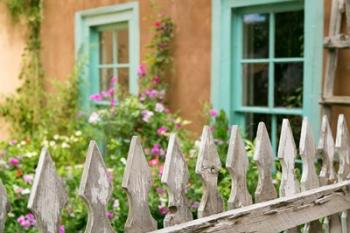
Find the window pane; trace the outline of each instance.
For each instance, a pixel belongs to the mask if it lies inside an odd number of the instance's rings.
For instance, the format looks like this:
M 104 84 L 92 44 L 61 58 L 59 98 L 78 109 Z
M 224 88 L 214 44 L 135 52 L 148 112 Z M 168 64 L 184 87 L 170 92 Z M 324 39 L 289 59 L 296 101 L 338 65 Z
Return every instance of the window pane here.
M 122 95 L 129 92 L 129 69 L 127 68 L 122 68 L 118 69 L 118 94 L 120 94 Z
M 271 115 L 264 114 L 246 113 L 245 115 L 245 119 L 246 123 L 245 128 L 247 135 L 247 136 L 249 140 L 253 140 L 255 139 L 258 126 L 259 122 L 264 122 L 269 133 L 270 136 L 271 130 Z
M 248 14 L 243 16 L 243 58 L 267 58 L 269 49 L 269 14 Z
M 109 89 L 111 82 L 111 80 L 114 75 L 113 69 L 109 68 L 107 69 L 100 69 L 100 91 L 105 91 Z
M 113 64 L 113 47 L 112 43 L 113 33 L 112 31 L 103 31 L 99 33 L 100 37 L 100 64 Z
M 303 63 L 276 63 L 275 66 L 275 95 L 274 93 L 275 99 L 275 107 L 297 108 L 302 108 L 303 90 Z
M 275 32 L 276 32 L 275 39 L 275 57 L 303 57 L 304 43 L 304 11 L 293 11 L 295 12 L 290 12 L 276 13 L 275 18 L 276 23 Z
M 268 64 L 243 64 L 243 104 L 247 106 L 268 106 Z
M 129 63 L 129 34 L 127 26 L 126 28 L 120 29 L 117 31 L 116 32 L 116 41 L 118 56 L 117 55 L 118 59 L 117 61 L 119 64 L 128 63 Z
M 302 122 L 302 116 L 292 115 L 278 115 L 277 118 L 277 134 L 278 138 L 277 142 L 279 143 L 280 135 L 282 126 L 282 122 L 285 118 L 289 120 L 293 134 L 295 143 L 296 143 L 296 147 L 298 148 L 300 138 Z

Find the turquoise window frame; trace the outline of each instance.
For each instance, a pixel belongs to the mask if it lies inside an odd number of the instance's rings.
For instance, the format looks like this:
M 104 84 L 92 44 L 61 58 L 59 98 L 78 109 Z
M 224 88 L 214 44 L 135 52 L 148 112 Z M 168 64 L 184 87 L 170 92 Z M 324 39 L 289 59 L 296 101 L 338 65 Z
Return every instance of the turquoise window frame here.
M 212 60 L 211 83 L 211 100 L 214 108 L 223 109 L 228 115 L 231 124 L 243 125 L 244 121 L 236 112 L 242 111 L 247 112 L 251 111 L 258 113 L 298 115 L 302 115 L 311 119 L 313 134 L 317 137 L 320 127 L 321 111 L 319 103 L 321 95 L 322 71 L 323 31 L 323 3 L 316 0 L 232 0 L 212 0 Z M 242 94 L 240 70 L 239 65 L 241 60 L 239 52 L 242 48 L 240 41 L 236 39 L 238 30 L 240 26 L 235 13 L 245 9 L 261 9 L 266 6 L 269 10 L 272 4 L 283 3 L 283 7 L 287 10 L 297 7 L 303 6 L 305 14 L 304 31 L 304 52 L 303 105 L 302 109 L 252 107 L 241 106 L 241 98 Z
M 128 24 L 129 34 L 129 92 L 133 94 L 138 94 L 138 82 L 137 69 L 140 59 L 140 40 L 139 17 L 139 2 L 131 2 L 129 3 L 119 4 L 115 5 L 85 10 L 77 12 L 75 16 L 75 51 L 78 64 L 83 64 L 80 73 L 79 87 L 80 91 L 81 105 L 82 110 L 88 112 L 91 106 L 90 95 L 99 91 L 99 82 L 96 64 L 99 64 L 99 56 L 97 47 L 98 45 L 98 33 L 96 33 L 96 28 L 108 25 L 126 23 Z

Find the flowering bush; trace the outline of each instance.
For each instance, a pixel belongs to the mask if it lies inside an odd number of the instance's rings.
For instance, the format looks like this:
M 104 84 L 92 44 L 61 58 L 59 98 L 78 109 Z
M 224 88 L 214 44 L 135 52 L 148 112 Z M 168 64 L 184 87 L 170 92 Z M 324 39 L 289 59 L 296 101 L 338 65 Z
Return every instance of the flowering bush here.
M 194 172 L 199 141 L 193 142 L 193 138 L 185 128 L 189 122 L 180 118 L 178 114 L 171 112 L 166 103 L 166 85 L 165 78 L 171 64 L 171 44 L 174 26 L 170 18 L 162 18 L 154 23 L 154 31 L 155 35 L 149 47 L 150 52 L 146 63 L 139 66 L 137 70 L 140 82 L 140 94 L 136 96 L 118 92 L 118 77 L 112 77 L 109 90 L 91 95 L 90 100 L 95 106 L 94 110 L 86 117 L 76 111 L 77 118 L 73 121 L 62 121 L 65 127 L 60 127 L 59 123 L 55 126 L 59 131 L 48 131 L 44 128 L 38 128 L 36 133 L 31 137 L 23 135 L 24 140 L 15 140 L 0 143 L 0 177 L 4 182 L 12 207 L 9 213 L 6 228 L 8 232 L 37 232 L 33 226 L 36 224 L 35 218 L 26 207 L 40 150 L 42 146 L 48 147 L 55 162 L 58 172 L 64 180 L 69 199 L 63 214 L 60 232 L 84 232 L 87 220 L 87 208 L 77 195 L 85 155 L 89 140 L 93 139 L 98 141 L 102 149 L 114 188 L 106 215 L 111 221 L 115 230 L 122 233 L 127 216 L 127 198 L 125 193 L 121 191 L 121 184 L 131 137 L 135 135 L 140 136 L 146 157 L 152 170 L 154 184 L 150 194 L 149 204 L 153 216 L 161 228 L 164 215 L 168 212 L 167 205 L 167 193 L 164 186 L 160 182 L 168 142 L 169 134 L 174 132 L 178 134 L 183 152 L 188 164 L 190 175 L 187 195 L 191 203 L 191 208 L 195 217 L 202 193 L 200 180 Z M 213 109 L 206 109 L 206 116 L 211 127 L 223 165 L 227 152 L 227 142 L 229 138 L 228 121 L 224 112 Z M 222 169 L 219 175 L 220 190 L 226 200 L 229 196 L 231 181 L 226 170 Z M 254 190 L 256 183 L 256 171 L 250 170 L 248 176 L 250 190 Z M 251 160 L 253 147 L 251 143 L 247 141 L 247 149 Z M 98 106 L 101 101 L 111 103 L 106 107 Z

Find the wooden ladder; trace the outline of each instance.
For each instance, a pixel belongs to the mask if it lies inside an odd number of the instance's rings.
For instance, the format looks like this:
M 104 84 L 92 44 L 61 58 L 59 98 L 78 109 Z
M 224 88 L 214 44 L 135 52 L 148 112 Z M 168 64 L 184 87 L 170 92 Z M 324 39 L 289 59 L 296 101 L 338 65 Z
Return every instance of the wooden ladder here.
M 321 103 L 323 107 L 323 112 L 330 117 L 331 109 L 332 106 L 337 105 L 350 106 L 350 96 L 334 96 L 334 86 L 336 75 L 338 59 L 338 53 L 339 49 L 345 49 L 350 48 L 350 39 L 349 35 L 342 34 L 341 29 L 342 19 L 345 14 L 346 20 L 346 30 L 348 34 L 350 31 L 350 0 L 332 0 L 331 15 L 329 29 L 329 35 L 325 38 L 324 43 L 324 47 L 328 49 L 328 57 L 326 63 L 326 74 L 325 81 L 323 87 L 322 99 Z

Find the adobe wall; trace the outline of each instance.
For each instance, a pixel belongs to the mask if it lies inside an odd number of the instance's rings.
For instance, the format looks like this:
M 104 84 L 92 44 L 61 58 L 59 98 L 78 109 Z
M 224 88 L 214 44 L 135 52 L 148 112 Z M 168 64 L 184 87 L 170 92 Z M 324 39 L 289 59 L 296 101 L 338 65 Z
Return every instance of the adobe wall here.
M 25 45 L 25 27 L 19 23 L 14 23 L 6 7 L 2 1 L 0 1 L 0 67 L 0 96 L 7 95 L 15 92 L 16 89 L 20 84 L 18 77 L 20 71 L 21 63 L 21 58 Z M 7 131 L 4 122 L 0 120 L 0 140 L 7 137 Z
M 190 128 L 194 129 L 199 132 L 202 124 L 200 115 L 203 109 L 202 104 L 206 101 L 210 101 L 211 29 L 211 0 L 156 0 L 163 14 L 171 16 L 175 22 L 176 26 L 175 55 L 174 53 L 174 70 L 171 75 L 170 80 L 170 84 L 171 88 L 168 97 L 171 109 L 175 111 L 179 111 L 184 118 L 193 122 Z M 44 3 L 44 17 L 42 33 L 44 67 L 49 77 L 52 78 L 64 79 L 69 75 L 74 63 L 74 16 L 76 11 L 119 3 L 130 2 L 123 0 L 67 0 L 63 1 L 51 0 L 46 0 Z M 149 0 L 139 0 L 140 12 L 141 54 L 141 59 L 144 58 L 146 51 L 145 47 L 149 42 L 152 35 L 149 28 L 153 27 L 155 16 L 157 12 L 151 6 Z

